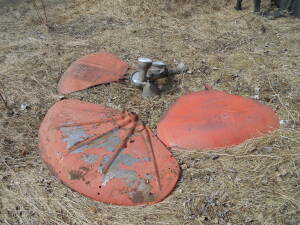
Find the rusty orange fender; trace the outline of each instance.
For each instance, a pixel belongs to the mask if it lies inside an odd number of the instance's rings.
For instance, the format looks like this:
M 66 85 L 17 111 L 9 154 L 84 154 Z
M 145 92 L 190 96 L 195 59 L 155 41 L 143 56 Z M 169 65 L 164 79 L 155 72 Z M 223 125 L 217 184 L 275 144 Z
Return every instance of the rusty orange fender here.
M 76 191 L 94 200 L 117 205 L 143 205 L 156 203 L 163 200 L 174 188 L 178 179 L 180 170 L 177 161 L 152 132 L 140 122 L 136 115 L 77 100 L 63 100 L 53 105 L 46 115 L 39 129 L 39 142 L 40 154 L 42 158 L 54 174 L 65 184 Z
M 220 91 L 210 89 L 203 91 L 190 93 L 180 97 L 159 122 L 157 130 L 158 136 L 168 147 L 172 147 L 184 150 L 204 150 L 215 149 L 237 145 L 251 138 L 257 137 L 267 132 L 277 129 L 279 126 L 278 118 L 272 109 L 254 100 Z
M 126 78 L 124 76 L 128 70 L 128 64 L 116 56 L 110 53 L 104 52 L 100 52 L 92 54 L 83 57 L 71 64 L 71 65 L 62 76 L 58 84 L 58 92 L 63 94 L 67 94 L 73 92 L 85 89 L 99 84 L 106 83 Z

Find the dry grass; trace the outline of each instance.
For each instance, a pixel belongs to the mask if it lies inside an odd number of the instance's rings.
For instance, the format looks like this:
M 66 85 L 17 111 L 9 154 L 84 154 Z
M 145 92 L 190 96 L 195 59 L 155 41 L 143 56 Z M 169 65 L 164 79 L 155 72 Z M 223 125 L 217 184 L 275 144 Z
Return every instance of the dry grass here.
M 217 0 L 190 1 L 128 0 L 97 1 L 93 0 L 45 0 L 47 7 L 48 28 L 40 22 L 31 1 L 12 0 L 0 0 L 0 91 L 9 108 L 0 100 L 0 197 L 0 224 L 55 224 L 99 225 L 117 224 L 140 225 L 223 224 L 228 225 L 247 224 L 281 224 L 298 225 L 300 221 L 300 124 L 299 120 L 300 104 L 300 34 L 299 19 L 285 18 L 272 21 L 251 15 L 250 11 L 252 6 L 248 1 L 244 12 L 233 11 L 233 1 Z M 86 54 L 106 49 L 133 64 L 139 56 L 161 59 L 171 64 L 182 61 L 189 65 L 192 73 L 179 75 L 161 97 L 143 100 L 138 90 L 128 87 L 126 82 L 113 83 L 99 86 L 66 96 L 118 108 L 124 108 L 139 114 L 142 120 L 155 131 L 158 120 L 171 104 L 186 91 L 202 90 L 205 82 L 217 89 L 249 97 L 257 96 L 262 103 L 274 108 L 283 123 L 278 131 L 247 142 L 237 147 L 213 152 L 174 152 L 182 167 L 182 176 L 174 192 L 164 201 L 153 206 L 135 207 L 118 207 L 92 201 L 70 190 L 52 176 L 39 157 L 37 146 L 37 132 L 40 123 L 49 107 L 61 98 L 56 90 L 59 78 L 72 61 Z M 20 109 L 20 104 L 28 104 L 29 108 L 25 110 Z

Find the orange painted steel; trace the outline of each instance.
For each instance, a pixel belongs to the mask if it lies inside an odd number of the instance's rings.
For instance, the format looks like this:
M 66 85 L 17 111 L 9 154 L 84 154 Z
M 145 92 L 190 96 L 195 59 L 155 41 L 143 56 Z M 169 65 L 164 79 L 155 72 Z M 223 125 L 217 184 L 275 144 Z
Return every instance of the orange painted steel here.
M 248 139 L 260 136 L 265 133 L 275 130 L 279 127 L 278 119 L 275 113 L 268 107 L 256 101 L 246 98 L 211 89 L 204 91 L 196 92 L 187 94 L 179 98 L 176 103 L 172 106 L 159 123 L 157 131 L 160 139 L 169 147 L 173 147 L 179 150 L 204 150 L 215 149 L 237 145 Z
M 53 105 L 46 115 L 39 129 L 39 146 L 41 156 L 53 173 L 65 184 L 76 191 L 95 200 L 116 205 L 139 205 L 156 203 L 164 199 L 174 188 L 178 179 L 180 171 L 177 161 L 152 132 L 139 121 L 136 115 L 77 100 L 63 100 Z
M 110 53 L 104 52 L 100 52 L 85 56 L 74 62 L 66 71 L 61 78 L 58 85 L 58 92 L 63 94 L 67 94 L 73 92 L 85 89 L 99 84 L 106 83 L 126 78 L 124 76 L 128 70 L 128 64 L 116 56 Z

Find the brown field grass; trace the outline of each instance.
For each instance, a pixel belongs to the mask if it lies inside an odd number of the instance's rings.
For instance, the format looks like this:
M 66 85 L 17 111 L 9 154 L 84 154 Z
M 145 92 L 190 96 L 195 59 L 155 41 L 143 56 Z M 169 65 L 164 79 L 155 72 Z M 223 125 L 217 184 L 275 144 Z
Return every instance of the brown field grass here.
M 179 1 L 147 0 L 52 0 L 46 1 L 47 23 L 46 27 L 42 6 L 38 5 L 40 18 L 31 0 L 0 0 L 0 91 L 8 107 L 0 100 L 0 224 L 15 225 L 64 225 L 155 225 L 210 224 L 239 225 L 274 225 L 281 224 L 300 225 L 300 117 L 300 20 L 292 18 L 269 20 L 251 14 L 251 2 L 246 0 L 244 12 L 233 11 L 233 1 L 219 0 Z M 281 121 L 280 130 L 246 142 L 236 147 L 213 152 L 173 152 L 182 167 L 182 175 L 173 193 L 161 203 L 152 206 L 126 207 L 113 206 L 90 200 L 64 186 L 50 173 L 39 157 L 37 134 L 40 123 L 48 109 L 62 97 L 57 92 L 57 82 L 70 63 L 81 56 L 101 50 L 109 51 L 128 61 L 133 67 L 138 56 L 145 56 L 165 61 L 170 64 L 185 62 L 190 68 L 190 73 L 178 75 L 162 96 L 149 99 L 142 98 L 138 90 L 128 86 L 126 82 L 117 82 L 92 88 L 65 96 L 134 112 L 155 132 L 157 122 L 170 105 L 186 91 L 202 90 L 204 82 L 219 90 L 257 99 L 275 110 Z M 20 104 L 27 104 L 28 108 L 21 110 Z

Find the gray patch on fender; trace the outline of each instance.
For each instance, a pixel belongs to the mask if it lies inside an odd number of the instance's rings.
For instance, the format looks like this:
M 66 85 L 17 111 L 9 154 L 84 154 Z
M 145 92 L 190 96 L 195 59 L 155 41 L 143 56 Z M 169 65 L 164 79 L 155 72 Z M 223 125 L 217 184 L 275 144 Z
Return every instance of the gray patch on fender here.
M 92 154 L 86 154 L 85 156 L 84 154 L 81 158 L 82 160 L 90 164 L 92 164 L 96 162 L 98 158 L 98 155 Z
M 90 137 L 92 137 L 91 136 L 87 134 L 84 130 L 84 129 L 79 126 L 74 126 L 76 127 L 61 127 L 60 129 L 64 135 L 63 141 L 67 143 L 67 149 L 71 148 L 73 146 L 77 143 L 82 141 Z

